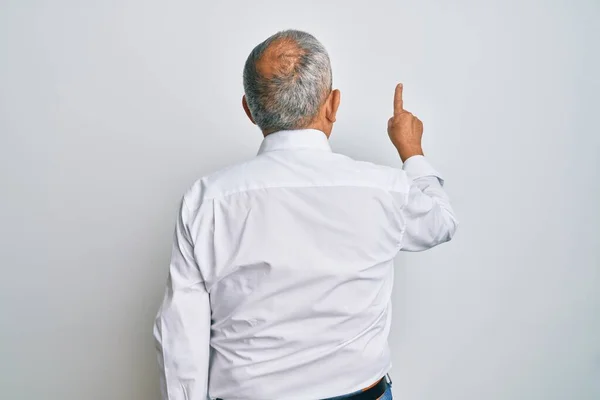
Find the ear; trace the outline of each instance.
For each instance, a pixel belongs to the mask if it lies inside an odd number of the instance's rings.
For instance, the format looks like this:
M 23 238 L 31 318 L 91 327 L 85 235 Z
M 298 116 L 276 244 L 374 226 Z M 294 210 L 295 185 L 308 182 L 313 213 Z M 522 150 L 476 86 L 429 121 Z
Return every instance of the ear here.
M 242 105 L 245 112 L 248 117 L 252 123 L 256 125 L 256 123 L 253 118 L 249 109 L 246 99 L 245 95 L 243 95 L 242 100 Z
M 339 90 L 335 89 L 329 94 L 328 104 L 326 112 L 326 117 L 329 122 L 332 123 L 336 121 L 336 117 L 337 111 L 339 107 L 341 99 L 341 94 Z

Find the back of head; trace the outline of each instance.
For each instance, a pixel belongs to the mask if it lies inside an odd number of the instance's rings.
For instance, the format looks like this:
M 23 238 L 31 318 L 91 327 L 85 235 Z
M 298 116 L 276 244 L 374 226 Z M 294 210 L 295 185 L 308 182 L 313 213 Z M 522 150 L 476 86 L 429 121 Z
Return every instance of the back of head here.
M 243 74 L 244 90 L 248 107 L 256 124 L 266 133 L 282 130 L 300 129 L 305 127 L 318 115 L 320 108 L 332 89 L 332 75 L 329 57 L 323 45 L 313 36 L 305 32 L 294 30 L 287 30 L 276 33 L 254 48 L 246 61 Z

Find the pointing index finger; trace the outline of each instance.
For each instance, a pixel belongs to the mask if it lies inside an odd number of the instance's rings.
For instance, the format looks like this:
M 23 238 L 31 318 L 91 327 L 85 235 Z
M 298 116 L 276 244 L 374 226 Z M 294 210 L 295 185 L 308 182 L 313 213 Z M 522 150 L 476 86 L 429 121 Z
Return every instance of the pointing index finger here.
M 394 114 L 398 114 L 404 111 L 403 106 L 403 85 L 404 84 L 400 83 L 396 86 L 395 90 L 394 101 Z

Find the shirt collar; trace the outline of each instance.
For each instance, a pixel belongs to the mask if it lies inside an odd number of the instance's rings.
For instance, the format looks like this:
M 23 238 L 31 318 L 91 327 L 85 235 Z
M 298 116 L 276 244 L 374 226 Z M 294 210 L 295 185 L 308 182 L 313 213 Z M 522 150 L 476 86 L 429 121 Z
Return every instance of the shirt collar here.
M 271 151 L 284 150 L 313 149 L 331 152 L 332 151 L 327 137 L 324 132 L 314 129 L 298 129 L 296 130 L 284 130 L 271 133 L 266 136 L 263 140 L 258 151 L 258 154 Z

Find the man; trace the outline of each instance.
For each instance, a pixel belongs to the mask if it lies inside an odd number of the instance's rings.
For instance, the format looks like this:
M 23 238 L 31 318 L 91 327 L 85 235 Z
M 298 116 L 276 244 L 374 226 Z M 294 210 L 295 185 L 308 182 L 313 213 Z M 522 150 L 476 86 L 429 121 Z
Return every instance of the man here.
M 388 122 L 388 133 L 404 164 L 402 170 L 354 160 L 332 151 L 328 142 L 340 102 L 340 91 L 332 89 L 331 63 L 325 49 L 311 34 L 290 30 L 277 33 L 255 47 L 245 63 L 243 107 L 250 120 L 259 126 L 265 137 L 255 158 L 200 179 L 185 192 L 179 209 L 166 293 L 153 330 L 158 346 L 163 398 L 170 400 L 196 400 L 209 398 L 257 400 L 290 399 L 391 399 L 391 359 L 387 339 L 390 328 L 393 261 L 399 250 L 421 251 L 452 239 L 457 224 L 439 175 L 425 159 L 421 148 L 422 122 L 403 108 L 402 85 L 396 87 L 392 116 Z

